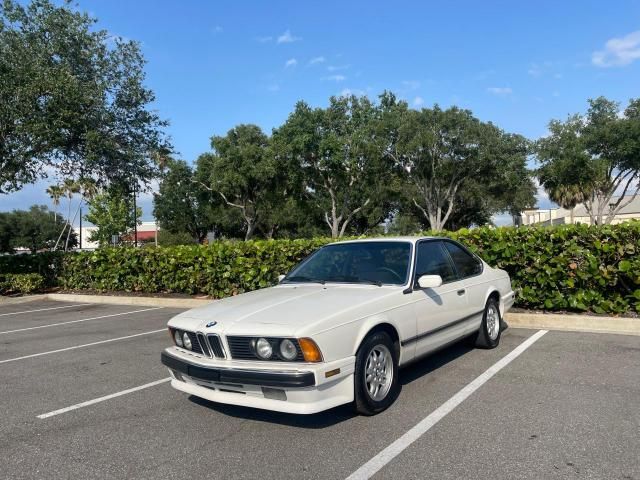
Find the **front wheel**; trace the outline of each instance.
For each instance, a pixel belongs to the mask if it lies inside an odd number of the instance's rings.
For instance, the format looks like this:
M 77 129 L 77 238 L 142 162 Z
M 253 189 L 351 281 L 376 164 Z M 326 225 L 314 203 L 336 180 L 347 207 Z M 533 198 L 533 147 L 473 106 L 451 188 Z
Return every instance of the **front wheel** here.
M 497 347 L 499 343 L 501 334 L 501 326 L 502 322 L 498 302 L 491 297 L 486 304 L 481 325 L 474 345 L 481 348 L 491 349 Z
M 385 332 L 376 332 L 366 337 L 359 349 L 356 358 L 354 381 L 355 397 L 354 407 L 357 412 L 364 415 L 374 415 L 383 411 L 393 403 L 399 394 L 398 369 L 398 360 L 394 344 L 390 336 Z

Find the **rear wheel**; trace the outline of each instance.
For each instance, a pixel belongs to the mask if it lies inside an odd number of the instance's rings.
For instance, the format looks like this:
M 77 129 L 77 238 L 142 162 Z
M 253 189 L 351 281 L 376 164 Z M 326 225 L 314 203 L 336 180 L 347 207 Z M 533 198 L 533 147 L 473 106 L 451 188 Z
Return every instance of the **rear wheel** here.
M 354 406 L 357 412 L 364 415 L 373 415 L 379 413 L 389 407 L 395 400 L 399 393 L 398 370 L 398 361 L 395 346 L 390 336 L 385 332 L 373 332 L 367 336 L 361 345 L 356 356 L 354 383 L 355 397 Z
M 475 342 L 475 346 L 488 349 L 495 348 L 499 344 L 501 333 L 502 322 L 498 303 L 494 298 L 490 298 L 486 304 L 481 325 Z

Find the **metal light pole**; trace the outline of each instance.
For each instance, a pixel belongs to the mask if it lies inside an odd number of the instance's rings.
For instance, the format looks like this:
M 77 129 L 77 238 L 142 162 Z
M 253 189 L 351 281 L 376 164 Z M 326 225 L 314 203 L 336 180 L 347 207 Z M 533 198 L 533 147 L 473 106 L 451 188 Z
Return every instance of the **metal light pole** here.
M 138 246 L 137 233 L 137 217 L 136 196 L 136 185 L 134 182 L 133 193 L 133 203 L 134 225 L 134 246 L 136 247 Z

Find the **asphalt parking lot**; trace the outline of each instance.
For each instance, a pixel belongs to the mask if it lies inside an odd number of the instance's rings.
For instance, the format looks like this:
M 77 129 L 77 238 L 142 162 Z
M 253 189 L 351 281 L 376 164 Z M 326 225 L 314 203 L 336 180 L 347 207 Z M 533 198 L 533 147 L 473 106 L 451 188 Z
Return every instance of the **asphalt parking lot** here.
M 170 342 L 164 325 L 179 309 L 34 301 L 25 304 L 0 305 L 0 450 L 3 459 L 0 477 L 13 479 L 64 478 L 209 478 L 288 478 L 341 479 L 368 471 L 361 468 L 373 459 L 381 460 L 373 478 L 500 479 L 580 478 L 607 479 L 640 479 L 640 336 L 555 332 L 545 333 L 412 442 L 405 441 L 410 432 L 508 354 L 536 334 L 536 330 L 508 329 L 498 349 L 476 350 L 457 344 L 400 372 L 403 388 L 399 400 L 387 411 L 375 417 L 355 417 L 347 406 L 312 416 L 296 416 L 214 404 L 176 392 L 167 384 L 168 373 L 159 360 L 161 350 Z M 391 457 L 378 455 L 398 439 L 403 447 Z

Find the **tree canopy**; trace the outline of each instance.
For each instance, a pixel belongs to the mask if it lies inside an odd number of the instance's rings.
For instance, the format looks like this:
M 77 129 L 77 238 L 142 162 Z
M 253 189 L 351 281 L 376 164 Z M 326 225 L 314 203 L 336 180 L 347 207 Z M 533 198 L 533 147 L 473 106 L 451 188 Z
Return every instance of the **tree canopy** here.
M 117 235 L 121 236 L 128 233 L 135 225 L 138 218 L 138 224 L 142 223 L 139 220 L 142 215 L 142 210 L 137 206 L 135 218 L 131 203 L 129 193 L 117 187 L 113 186 L 108 189 L 105 189 L 96 194 L 88 201 L 89 211 L 85 216 L 86 220 L 98 228 L 90 234 L 89 241 L 94 242 L 98 242 L 100 246 L 106 246 L 110 244 L 112 235 Z
M 383 142 L 374 134 L 381 109 L 365 97 L 353 96 L 331 97 L 328 108 L 312 108 L 303 102 L 299 102 L 285 123 L 274 132 L 274 140 L 281 156 L 299 168 L 302 173 L 304 183 L 312 204 L 321 211 L 324 220 L 334 238 L 344 235 L 355 216 L 380 203 L 382 198 L 381 191 L 389 182 L 385 177 L 390 171 L 383 158 Z
M 166 124 L 149 106 L 154 100 L 154 93 L 144 86 L 144 60 L 138 43 L 111 36 L 106 30 L 95 30 L 96 19 L 74 9 L 69 0 L 58 6 L 48 0 L 33 0 L 26 6 L 14 0 L 4 0 L 0 5 L 0 194 L 11 192 L 54 171 L 64 177 L 91 177 L 100 183 L 130 183 L 134 177 L 145 184 L 156 174 L 155 161 L 171 149 L 170 144 L 162 131 Z
M 444 110 L 436 106 L 415 111 L 388 91 L 375 102 L 366 97 L 348 96 L 330 97 L 328 107 L 314 107 L 299 101 L 286 121 L 268 136 L 256 125 L 240 124 L 223 136 L 212 137 L 212 151 L 202 154 L 193 170 L 183 162 L 174 162 L 162 180 L 159 194 L 155 197 L 155 209 L 163 227 L 174 233 L 189 231 L 194 239 L 203 236 L 195 233 L 200 226 L 227 236 L 237 236 L 230 227 L 240 219 L 246 240 L 257 234 L 264 237 L 330 235 L 335 238 L 384 230 L 384 223 L 402 231 L 488 224 L 494 214 L 505 211 L 515 215 L 535 202 L 535 186 L 526 165 L 529 143 L 524 137 L 504 132 L 493 124 L 480 121 L 469 111 L 454 107 Z M 207 214 L 200 211 L 206 191 L 212 194 L 207 201 L 217 212 L 206 221 Z
M 245 224 L 245 239 L 252 238 L 259 223 L 265 219 L 273 202 L 285 202 L 286 187 L 282 184 L 285 172 L 281 171 L 270 146 L 270 139 L 258 126 L 243 124 L 232 129 L 224 136 L 214 136 L 211 140 L 213 152 L 204 154 L 198 160 L 198 166 L 201 174 L 198 180 L 203 187 L 219 195 L 228 207 L 235 209 L 240 213 Z M 207 176 L 202 178 L 205 171 Z
M 572 209 L 578 203 L 583 202 L 593 224 L 609 224 L 618 212 L 632 201 L 640 191 L 640 100 L 631 100 L 625 110 L 621 112 L 618 103 L 600 97 L 589 101 L 589 107 L 585 115 L 571 115 L 566 121 L 552 120 L 549 125 L 549 135 L 536 142 L 536 154 L 539 164 L 538 175 L 541 184 L 549 194 L 550 198 L 566 208 Z
M 437 106 L 415 110 L 406 109 L 396 116 L 397 130 L 395 137 L 388 142 L 386 153 L 396 168 L 396 172 L 404 179 L 405 195 L 422 214 L 430 227 L 435 230 L 442 230 L 453 215 L 458 225 L 482 224 L 488 222 L 492 214 L 501 211 L 515 212 L 522 208 L 533 204 L 535 188 L 526 168 L 528 145 L 526 139 L 518 135 L 507 134 L 492 124 L 482 122 L 473 116 L 471 112 L 454 107 L 444 110 Z
M 221 235 L 230 222 L 226 221 L 227 214 L 222 207 L 223 202 L 220 196 L 204 187 L 198 179 L 198 174 L 183 160 L 172 160 L 167 163 L 167 168 L 162 177 L 158 193 L 154 197 L 154 207 L 153 212 L 162 231 L 170 233 L 174 236 L 162 235 L 162 240 L 184 238 L 178 234 L 188 234 L 192 242 L 203 242 L 210 231 Z M 236 218 L 235 224 L 239 223 Z
M 0 212 L 0 252 L 11 252 L 19 248 L 26 248 L 34 253 L 41 250 L 52 250 L 61 232 L 65 226 L 65 222 L 61 217 L 57 216 L 45 206 L 34 205 L 28 210 L 15 210 L 11 212 Z M 72 231 L 69 236 L 69 246 L 74 248 L 77 244 L 77 235 Z

